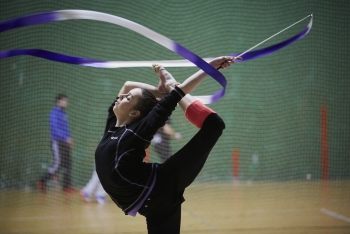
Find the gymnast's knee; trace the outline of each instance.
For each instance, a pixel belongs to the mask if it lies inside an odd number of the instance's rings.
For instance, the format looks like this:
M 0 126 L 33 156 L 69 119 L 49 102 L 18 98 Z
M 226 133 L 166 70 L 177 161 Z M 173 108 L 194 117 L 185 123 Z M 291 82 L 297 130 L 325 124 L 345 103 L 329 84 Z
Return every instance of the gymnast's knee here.
M 198 100 L 196 100 L 196 101 L 189 105 L 185 111 L 185 115 L 188 120 L 198 128 L 202 128 L 204 124 L 204 123 L 208 123 L 205 125 L 212 125 L 215 123 L 217 126 L 217 128 L 223 130 L 225 127 L 224 121 L 221 118 L 221 117 L 216 114 L 216 112 L 211 109 Z
M 208 115 L 203 124 L 202 128 L 207 127 L 211 129 L 211 131 L 217 131 L 222 132 L 225 128 L 225 124 L 222 118 L 216 113 L 211 113 L 213 114 Z

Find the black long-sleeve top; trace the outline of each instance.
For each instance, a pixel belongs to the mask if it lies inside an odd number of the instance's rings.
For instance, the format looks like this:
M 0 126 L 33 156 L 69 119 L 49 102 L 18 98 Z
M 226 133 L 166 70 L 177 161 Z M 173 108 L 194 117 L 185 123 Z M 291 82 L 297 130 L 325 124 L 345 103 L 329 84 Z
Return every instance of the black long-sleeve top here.
M 104 134 L 95 151 L 95 156 L 96 170 L 102 185 L 111 198 L 126 214 L 130 211 L 144 199 L 151 186 L 156 174 L 156 164 L 152 163 L 144 163 L 143 159 L 145 156 L 145 150 L 149 145 L 154 135 L 160 127 L 164 126 L 166 121 L 181 99 L 185 95 L 182 90 L 177 87 L 167 95 L 150 111 L 148 115 L 133 123 L 120 127 L 115 127 L 117 119 L 113 112 L 114 102 L 109 108 L 106 126 Z

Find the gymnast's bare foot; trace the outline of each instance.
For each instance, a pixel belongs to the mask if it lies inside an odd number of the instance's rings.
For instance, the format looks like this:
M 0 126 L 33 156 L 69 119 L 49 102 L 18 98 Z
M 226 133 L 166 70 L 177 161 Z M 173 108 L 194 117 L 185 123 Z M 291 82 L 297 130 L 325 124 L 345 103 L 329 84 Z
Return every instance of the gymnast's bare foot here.
M 157 64 L 153 64 L 152 66 L 154 71 L 156 72 L 160 79 L 158 86 L 158 91 L 161 93 L 167 93 L 171 91 L 174 86 L 180 84 L 180 83 L 176 81 L 174 77 L 167 71 L 165 69 L 162 65 Z

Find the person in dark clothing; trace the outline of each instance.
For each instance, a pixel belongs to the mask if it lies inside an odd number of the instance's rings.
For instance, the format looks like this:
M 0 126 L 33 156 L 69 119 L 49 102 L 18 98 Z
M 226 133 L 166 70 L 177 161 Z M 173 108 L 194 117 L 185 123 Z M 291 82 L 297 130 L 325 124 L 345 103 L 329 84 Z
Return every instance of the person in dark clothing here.
M 63 191 L 68 192 L 73 192 L 74 190 L 71 186 L 71 165 L 72 167 L 71 151 L 73 143 L 69 129 L 67 113 L 65 111 L 68 105 L 68 99 L 67 95 L 63 94 L 59 94 L 56 98 L 56 105 L 53 109 L 50 114 L 50 121 L 51 143 L 53 155 L 53 164 L 41 178 L 37 182 L 37 188 L 41 190 L 44 194 L 46 191 L 46 182 L 51 179 L 61 171 L 63 172 Z
M 161 65 L 153 65 L 160 79 L 158 87 L 138 82 L 126 82 L 120 91 L 116 99 L 109 108 L 106 126 L 104 134 L 96 149 L 95 156 L 96 170 L 102 185 L 113 201 L 127 215 L 136 216 L 137 212 L 146 217 L 148 234 L 168 233 L 166 234 L 180 233 L 181 215 L 181 205 L 184 201 L 183 192 L 192 183 L 201 170 L 210 152 L 221 135 L 225 125 L 222 119 L 212 110 L 188 94 L 208 75 L 200 70 L 180 84 Z M 163 164 L 151 163 L 144 163 L 145 152 L 157 130 L 165 124 L 177 104 L 184 110 L 186 118 L 201 130 L 182 148 Z M 228 55 L 214 59 L 210 63 L 213 67 L 225 69 L 231 65 L 237 59 Z M 158 103 L 157 98 L 162 98 Z
M 171 139 L 174 138 L 178 140 L 182 138 L 181 134 L 179 132 L 175 132 L 171 126 L 171 124 L 170 117 L 165 123 L 165 125 L 159 129 L 152 139 L 152 144 L 156 153 L 159 158 L 161 163 L 164 163 L 171 155 Z

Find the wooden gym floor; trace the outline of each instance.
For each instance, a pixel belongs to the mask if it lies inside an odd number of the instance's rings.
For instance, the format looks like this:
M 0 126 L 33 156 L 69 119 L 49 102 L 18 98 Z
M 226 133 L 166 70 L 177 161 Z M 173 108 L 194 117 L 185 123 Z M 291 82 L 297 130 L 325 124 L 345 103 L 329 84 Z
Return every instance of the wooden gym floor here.
M 181 233 L 218 233 L 222 234 L 243 233 L 275 234 L 280 233 L 336 234 L 350 233 L 350 181 L 330 181 L 326 183 L 319 181 L 301 181 L 295 182 L 258 183 L 193 184 L 185 192 L 186 201 L 183 205 Z M 38 190 L 23 191 L 17 190 L 0 190 L 0 233 L 33 233 L 37 234 L 58 233 L 115 233 L 136 234 L 147 233 L 144 217 L 138 215 L 134 218 L 124 215 L 115 204 L 109 199 L 107 204 L 102 205 L 95 202 L 86 205 L 81 199 L 78 193 L 69 195 L 53 189 L 42 195 Z

